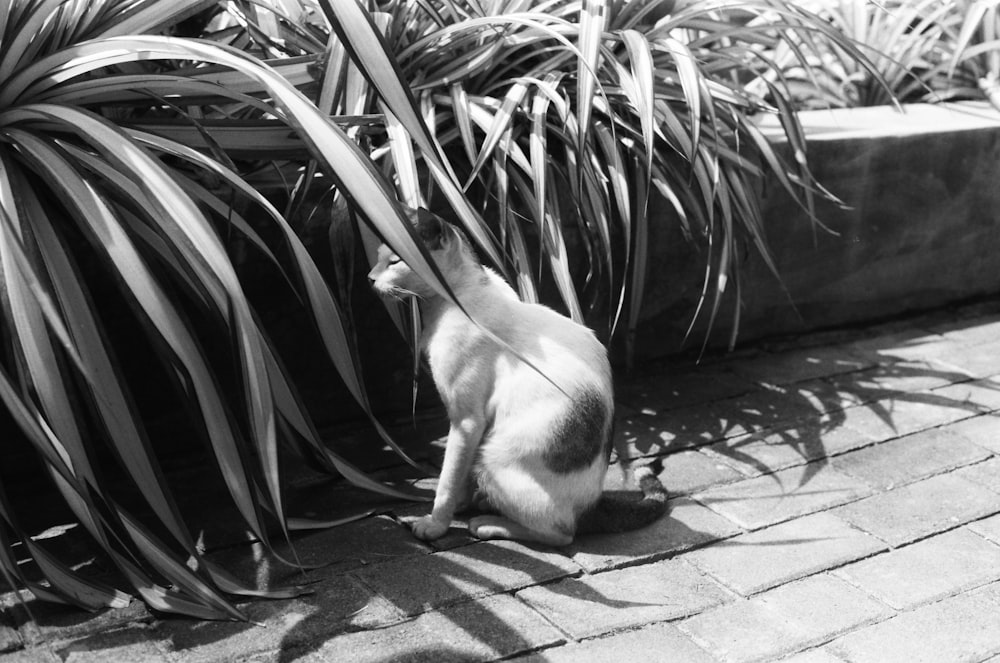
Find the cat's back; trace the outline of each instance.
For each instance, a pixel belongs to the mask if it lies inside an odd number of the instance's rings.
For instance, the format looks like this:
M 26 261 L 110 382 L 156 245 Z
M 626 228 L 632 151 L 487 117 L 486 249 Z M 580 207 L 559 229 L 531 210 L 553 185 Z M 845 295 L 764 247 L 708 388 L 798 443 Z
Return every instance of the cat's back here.
M 522 302 L 510 286 L 497 275 L 485 269 L 486 275 L 473 290 L 465 289 L 462 301 L 465 311 L 453 307 L 436 322 L 429 334 L 429 353 L 435 356 L 440 365 L 457 363 L 466 364 L 490 365 L 493 378 L 513 378 L 513 383 L 548 382 L 538 371 L 570 389 L 587 386 L 602 390 L 610 389 L 611 377 L 606 350 L 590 329 L 544 305 Z
M 498 335 L 508 343 L 509 347 L 531 362 L 530 367 L 508 350 L 502 360 L 508 373 L 519 374 L 522 381 L 548 381 L 538 374 L 539 370 L 560 385 L 564 390 L 593 389 L 600 391 L 610 390 L 611 372 L 606 350 L 590 329 L 544 305 L 516 301 L 506 303 L 503 312 L 494 319 L 498 326 Z

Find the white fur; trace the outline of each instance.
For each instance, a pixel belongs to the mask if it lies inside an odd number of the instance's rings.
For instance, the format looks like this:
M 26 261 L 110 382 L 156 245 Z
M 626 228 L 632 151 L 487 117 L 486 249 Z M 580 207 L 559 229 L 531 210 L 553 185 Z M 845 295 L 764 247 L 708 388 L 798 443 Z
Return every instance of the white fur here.
M 412 294 L 419 297 L 424 325 L 422 345 L 451 423 L 444 464 L 432 514 L 415 526 L 416 534 L 429 539 L 444 533 L 456 508 L 469 498 L 470 473 L 477 477 L 479 489 L 503 515 L 538 535 L 537 540 L 567 544 L 572 537 L 578 515 L 599 499 L 608 460 L 600 452 L 591 464 L 581 470 L 563 473 L 552 472 L 543 461 L 542 452 L 553 442 L 552 427 L 573 405 L 573 397 L 584 392 L 601 394 L 608 415 L 602 435 L 608 435 L 613 404 L 611 373 L 605 350 L 590 330 L 544 306 L 520 302 L 514 290 L 495 273 L 480 266 L 465 241 L 447 226 L 442 248 L 431 253 L 465 312 L 439 296 L 384 247 L 378 264 L 370 273 L 375 289 L 389 295 Z

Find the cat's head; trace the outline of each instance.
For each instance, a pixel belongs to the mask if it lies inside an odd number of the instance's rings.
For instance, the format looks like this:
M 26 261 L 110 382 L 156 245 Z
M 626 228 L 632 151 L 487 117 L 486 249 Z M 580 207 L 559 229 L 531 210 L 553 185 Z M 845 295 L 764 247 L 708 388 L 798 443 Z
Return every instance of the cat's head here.
M 470 267 L 478 268 L 479 264 L 468 240 L 462 231 L 426 209 L 421 208 L 416 210 L 407 210 L 407 214 L 414 226 L 416 232 L 449 285 L 454 286 Z M 380 294 L 399 298 L 409 296 L 428 298 L 434 296 L 435 292 L 425 281 L 409 268 L 391 248 L 384 244 L 378 248 L 377 261 L 368 275 L 374 289 Z

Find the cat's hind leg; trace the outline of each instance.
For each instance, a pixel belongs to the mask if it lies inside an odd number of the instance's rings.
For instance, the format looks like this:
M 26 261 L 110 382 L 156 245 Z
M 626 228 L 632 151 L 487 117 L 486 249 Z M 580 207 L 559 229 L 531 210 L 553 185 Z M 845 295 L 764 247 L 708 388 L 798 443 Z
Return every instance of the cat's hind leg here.
M 469 523 L 469 530 L 472 535 L 482 540 L 495 539 L 504 539 L 535 542 L 553 546 L 565 546 L 572 542 L 574 536 L 556 531 L 543 531 L 532 529 L 506 517 L 497 515 L 485 515 L 472 518 Z

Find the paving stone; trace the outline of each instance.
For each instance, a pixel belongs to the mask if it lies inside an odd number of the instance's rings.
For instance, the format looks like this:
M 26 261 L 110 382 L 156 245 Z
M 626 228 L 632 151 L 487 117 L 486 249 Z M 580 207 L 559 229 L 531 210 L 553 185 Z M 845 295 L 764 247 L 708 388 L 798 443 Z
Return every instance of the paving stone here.
M 512 597 L 505 595 L 498 595 L 436 611 L 425 613 L 414 619 L 388 628 L 344 634 L 323 642 L 318 649 L 296 659 L 307 662 L 349 661 L 353 663 L 385 663 L 389 661 L 405 661 L 409 663 L 452 663 L 476 661 L 491 661 L 566 642 L 564 637 L 536 613 Z M 286 661 L 290 659 L 280 653 L 271 660 Z
M 726 464 L 697 450 L 685 450 L 662 457 L 663 471 L 658 475 L 671 495 L 688 494 L 711 486 L 728 483 L 741 479 L 742 475 Z
M 103 663 L 107 661 L 127 661 L 131 663 L 167 663 L 168 657 L 157 645 L 156 639 L 152 637 L 148 627 L 129 627 L 129 628 L 97 633 L 66 644 L 52 647 L 61 659 L 67 663 Z
M 810 418 L 816 420 L 823 414 L 835 410 L 839 410 L 856 404 L 847 394 L 838 392 L 832 385 L 828 379 L 821 378 L 797 383 L 787 386 L 797 397 L 808 403 L 813 412 Z M 796 426 L 800 425 L 796 421 Z
M 293 539 L 294 555 L 287 545 L 277 545 L 278 551 L 285 559 L 298 559 L 303 565 L 319 567 L 308 574 L 312 580 L 322 576 L 341 574 L 349 570 L 408 556 L 428 554 L 432 549 L 414 537 L 407 527 L 386 516 L 374 516 L 340 526 L 297 535 Z M 283 587 L 300 582 L 301 572 L 272 556 L 261 543 L 257 542 L 215 551 L 208 558 L 224 567 L 239 578 L 250 579 L 260 588 Z
M 902 434 L 895 427 L 892 421 L 890 411 L 886 408 L 886 404 L 891 404 L 891 399 L 883 399 L 865 404 L 846 408 L 842 410 L 824 413 L 820 418 L 820 424 L 825 428 L 831 429 L 844 427 L 857 432 L 872 442 L 879 442 L 894 438 Z
M 786 584 L 753 597 L 800 631 L 808 642 L 819 642 L 849 631 L 861 625 L 879 621 L 892 615 L 892 611 L 857 588 L 827 573 L 822 573 Z
M 868 556 L 885 549 L 885 544 L 873 537 L 857 530 L 829 513 L 819 513 L 732 538 L 687 553 L 683 557 L 745 597 L 785 583 Z
M 468 532 L 468 523 L 469 513 L 458 513 L 453 519 L 449 528 L 444 535 L 437 539 L 423 543 L 436 551 L 450 550 L 481 541 Z M 407 531 L 412 539 L 416 541 L 416 537 L 412 535 L 412 527 L 415 522 L 429 513 L 431 506 L 427 504 L 415 504 L 393 509 L 393 515 Z
M 696 615 L 678 623 L 679 627 L 715 658 L 726 663 L 745 663 L 776 659 L 781 655 L 795 651 L 802 637 L 798 630 L 756 601 L 741 600 Z
M 591 637 L 615 630 L 683 617 L 730 600 L 730 595 L 715 582 L 681 559 L 672 559 L 649 564 L 564 580 L 547 585 L 530 587 L 517 593 L 518 597 L 576 639 Z
M 967 530 L 959 529 L 923 540 L 846 566 L 833 572 L 897 609 L 904 610 L 1000 579 L 1000 548 Z
M 953 383 L 969 379 L 965 373 L 933 361 L 913 360 L 897 362 L 847 374 L 830 377 L 826 381 L 832 385 L 843 402 L 857 405 L 899 396 L 907 393 L 924 391 L 947 386 Z
M 391 496 L 379 494 L 353 485 L 340 478 L 324 474 L 319 475 L 310 471 L 297 470 L 293 467 L 288 482 L 286 510 L 291 515 L 323 521 L 343 519 L 347 521 L 372 512 L 386 513 L 401 505 L 415 504 Z M 414 447 L 409 451 L 416 455 L 443 454 L 443 447 L 439 450 L 437 441 L 422 431 L 426 424 L 411 420 L 400 438 Z M 393 451 L 381 448 L 377 433 L 369 431 L 364 442 L 359 448 L 365 458 L 359 462 L 369 462 L 383 453 L 391 455 Z M 347 431 L 329 431 L 331 442 L 335 440 L 338 448 L 342 438 L 351 438 L 359 432 L 356 426 Z M 363 517 L 355 522 L 363 528 L 370 526 Z M 403 472 L 393 472 L 392 480 L 403 479 Z M 375 531 L 371 534 L 378 537 L 383 532 Z
M 856 340 L 846 344 L 852 354 L 876 361 L 881 364 L 891 364 L 899 361 L 920 360 L 939 357 L 962 346 L 959 342 L 928 330 L 911 328 L 888 334 L 879 334 L 869 338 Z
M 801 652 L 781 659 L 781 663 L 844 663 L 844 659 L 837 656 L 832 653 L 826 648 L 817 648 Z
M 847 634 L 829 644 L 830 651 L 854 663 L 876 662 L 881 663 L 937 663 L 941 661 L 980 661 L 1000 651 L 1000 584 L 993 584 L 986 587 L 927 605 L 877 624 Z
M 713 541 L 732 536 L 742 531 L 738 526 L 702 505 L 687 498 L 677 498 L 670 501 L 670 510 L 667 516 L 643 529 L 623 534 L 591 535 L 580 536 L 570 548 L 574 561 L 590 573 L 594 573 L 646 561 L 651 561 Z
M 852 374 L 847 374 L 840 376 L 810 380 L 795 384 L 794 388 L 797 394 L 809 401 L 819 414 L 839 410 L 859 404 L 859 400 L 851 391 L 838 389 L 834 380 L 843 379 L 849 379 Z
M 984 537 L 1000 545 L 1000 513 L 968 524 L 967 527 L 979 535 Z
M 405 618 L 401 611 L 347 575 L 326 579 L 314 585 L 314 593 L 296 599 L 275 601 L 253 601 L 241 606 L 252 623 L 174 619 L 161 621 L 150 633 L 174 657 L 186 663 L 212 663 L 234 660 L 253 653 L 303 648 L 349 630 L 382 627 L 399 622 Z
M 980 319 L 951 321 L 931 326 L 929 330 L 941 335 L 946 339 L 966 345 L 978 345 L 995 342 L 1000 336 L 1000 320 L 995 316 L 987 316 Z
M 16 630 L 0 622 L 0 653 L 14 650 L 23 647 L 21 639 Z M 0 615 L 1 620 L 3 615 Z
M 964 467 L 954 472 L 955 475 L 978 484 L 1000 494 L 1000 457 L 992 457 L 983 462 Z
M 570 644 L 536 653 L 517 659 L 519 663 L 619 663 L 626 661 L 647 661 L 659 663 L 715 663 L 715 659 L 699 647 L 673 624 L 661 623 L 630 631 Z
M 799 393 L 794 387 L 774 386 L 756 390 L 743 395 L 711 403 L 707 407 L 715 413 L 719 428 L 715 439 L 723 439 L 778 429 L 783 430 L 793 427 L 797 422 L 808 419 L 814 419 L 822 413 L 813 401 Z
M 706 444 L 724 436 L 724 430 L 717 413 L 710 409 L 709 405 L 696 405 L 658 414 L 641 414 L 621 419 L 617 422 L 614 445 L 616 449 L 627 449 L 629 457 L 634 458 L 668 453 Z
M 835 509 L 834 513 L 857 527 L 878 537 L 895 547 L 926 536 L 937 533 L 1000 511 L 1000 495 L 949 473 L 933 477 Z
M 0 654 L 0 663 L 62 663 L 62 659 L 49 648 L 43 646 L 38 647 L 33 647 L 2 654 Z
M 944 395 L 935 395 L 935 392 L 919 392 L 871 402 L 864 405 L 848 408 L 836 416 L 840 418 L 842 424 L 860 432 L 875 441 L 881 441 L 910 434 L 952 423 L 981 413 L 975 406 L 951 399 Z
M 857 500 L 872 493 L 870 489 L 862 482 L 842 474 L 822 463 L 817 462 L 783 470 L 770 474 L 723 486 L 716 487 L 697 493 L 692 497 L 746 529 L 757 529 Z
M 127 607 L 116 609 L 104 609 L 93 614 L 72 606 L 37 600 L 28 592 L 22 592 L 23 604 L 11 592 L 0 596 L 0 603 L 17 628 L 19 636 L 28 646 L 42 642 L 55 643 L 78 638 L 93 633 L 116 629 L 132 624 L 152 621 L 152 616 L 140 600 L 132 600 Z M 26 609 L 30 612 L 31 618 L 27 616 Z
M 757 476 L 800 465 L 871 444 L 871 440 L 862 434 L 843 426 L 823 427 L 818 419 L 802 422 L 790 429 L 727 439 L 713 444 L 703 450 L 707 454 L 720 459 L 746 476 Z
M 356 571 L 356 576 L 409 616 L 461 601 L 512 590 L 578 573 L 582 570 L 570 559 L 562 554 L 529 548 L 519 543 L 508 541 L 491 541 L 478 543 L 453 550 L 388 563 Z
M 1000 454 L 1000 414 L 985 414 L 960 421 L 949 425 L 948 429 L 995 453 Z
M 946 428 L 936 428 L 891 440 L 839 456 L 831 461 L 834 468 L 855 477 L 880 490 L 886 490 L 985 459 L 988 455 L 987 451 Z
M 995 340 L 991 343 L 968 345 L 958 344 L 955 348 L 949 349 L 947 353 L 941 356 L 941 361 L 957 368 L 967 373 L 974 378 L 982 378 L 994 376 L 1000 374 L 1000 343 Z
M 957 402 L 968 404 L 983 412 L 990 412 L 1000 409 L 1000 382 L 995 378 L 988 378 L 954 384 L 935 389 L 931 392 L 936 395 L 942 395 Z
M 722 661 L 743 662 L 774 659 L 846 632 L 859 626 L 881 620 L 891 615 L 892 611 L 845 582 L 825 574 L 820 574 L 764 592 L 746 601 L 739 601 L 704 612 L 680 622 L 681 629 L 690 634 L 695 641 Z
M 777 385 L 785 385 L 859 370 L 871 364 L 871 360 L 852 354 L 848 346 L 821 346 L 759 356 L 753 358 L 731 362 L 728 366 L 736 373 L 753 381 Z
M 342 568 L 375 564 L 401 557 L 418 556 L 428 553 L 427 545 L 414 537 L 408 527 L 401 525 L 388 516 L 375 516 L 352 523 L 298 537 L 294 541 L 296 551 L 303 563 L 336 563 Z

